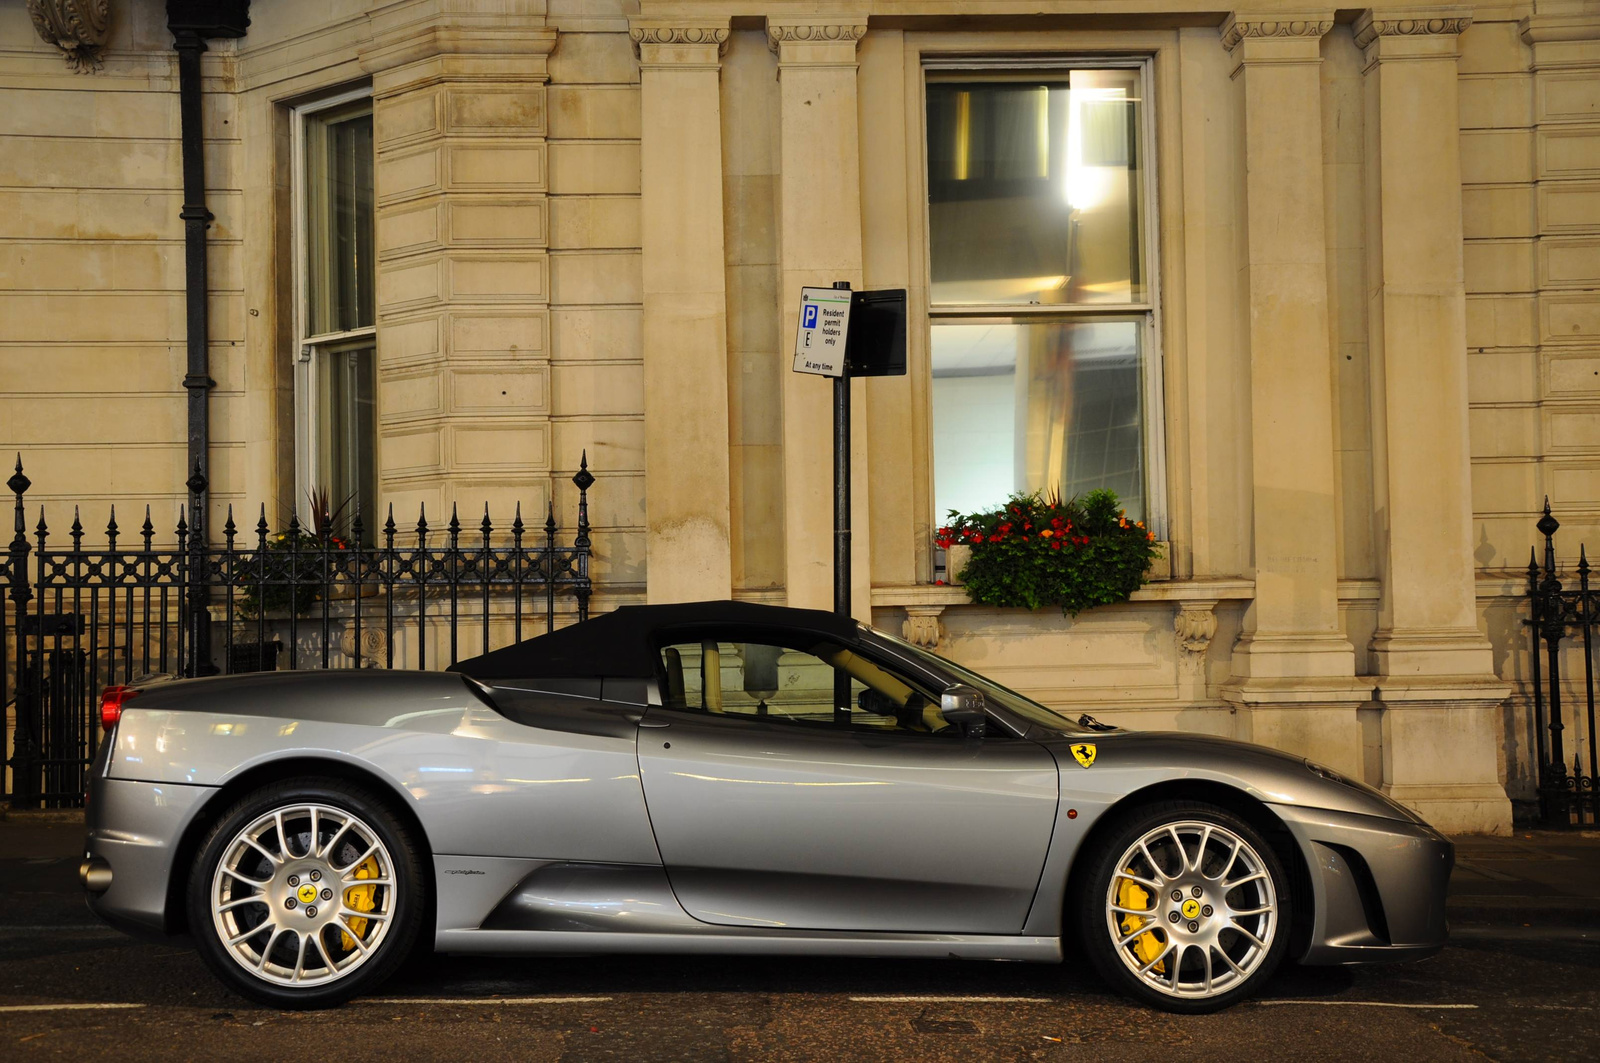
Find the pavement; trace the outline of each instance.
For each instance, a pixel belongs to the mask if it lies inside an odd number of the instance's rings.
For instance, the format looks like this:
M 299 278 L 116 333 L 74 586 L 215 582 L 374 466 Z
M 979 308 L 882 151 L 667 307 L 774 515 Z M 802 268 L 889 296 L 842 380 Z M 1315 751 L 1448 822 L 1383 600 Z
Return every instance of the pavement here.
M 69 817 L 16 813 L 0 822 L 0 1059 L 275 1059 L 331 1053 L 344 1060 L 412 1059 L 645 1060 L 1100 1060 L 1132 1058 L 1452 1061 L 1593 1059 L 1600 1039 L 1600 833 L 1520 832 L 1510 838 L 1461 837 L 1449 898 L 1452 944 L 1438 956 L 1411 964 L 1355 968 L 1284 968 L 1261 997 L 1215 1016 L 1182 1017 L 1149 1010 L 1112 994 L 1078 961 L 1058 967 L 948 962 L 646 957 L 499 959 L 422 956 L 371 997 L 325 1013 L 286 1013 L 258 1007 L 225 991 L 185 945 L 137 942 L 97 923 L 84 907 L 75 874 L 82 825 Z

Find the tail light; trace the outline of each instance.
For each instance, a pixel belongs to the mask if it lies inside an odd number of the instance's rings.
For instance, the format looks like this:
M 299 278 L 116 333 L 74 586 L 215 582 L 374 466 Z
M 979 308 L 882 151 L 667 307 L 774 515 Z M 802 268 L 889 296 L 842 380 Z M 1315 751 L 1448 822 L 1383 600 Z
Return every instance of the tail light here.
M 103 729 L 108 731 L 114 727 L 119 720 L 125 703 L 138 695 L 139 690 L 122 685 L 114 685 L 106 687 L 101 696 L 100 712 Z

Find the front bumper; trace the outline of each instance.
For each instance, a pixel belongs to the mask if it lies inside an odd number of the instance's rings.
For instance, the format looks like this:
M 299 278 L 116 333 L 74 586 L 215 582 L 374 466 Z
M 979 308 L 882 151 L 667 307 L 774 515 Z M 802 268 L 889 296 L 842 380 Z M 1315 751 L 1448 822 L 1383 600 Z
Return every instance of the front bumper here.
M 216 792 L 215 788 L 98 778 L 93 783 L 86 816 L 87 833 L 82 871 L 89 909 L 115 928 L 143 936 L 169 934 L 168 887 L 174 873 L 183 874 L 187 871 L 172 866 L 179 841 L 208 798 Z
M 1454 858 L 1453 844 L 1427 825 L 1327 810 L 1277 805 L 1272 807 L 1297 841 L 1312 879 L 1312 917 L 1309 941 L 1298 962 L 1310 965 L 1334 965 L 1419 959 L 1440 951 L 1447 941 L 1446 896 Z

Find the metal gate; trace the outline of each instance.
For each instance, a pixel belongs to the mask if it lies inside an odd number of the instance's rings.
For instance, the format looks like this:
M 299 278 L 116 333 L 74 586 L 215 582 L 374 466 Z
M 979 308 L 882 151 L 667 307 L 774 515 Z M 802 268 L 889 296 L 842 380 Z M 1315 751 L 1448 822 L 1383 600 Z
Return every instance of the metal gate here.
M 1547 499 L 1537 527 L 1545 542 L 1542 568 L 1533 547 L 1528 568 L 1529 619 L 1523 621 L 1531 630 L 1531 671 L 1537 747 L 1539 812 L 1542 825 L 1556 827 L 1582 827 L 1600 824 L 1600 796 L 1596 790 L 1597 763 L 1595 711 L 1595 625 L 1600 622 L 1600 596 L 1590 585 L 1591 568 L 1582 545 L 1576 567 L 1577 587 L 1564 586 L 1557 566 L 1554 536 L 1559 527 Z M 1570 713 L 1575 729 L 1587 728 L 1586 764 L 1574 742 L 1569 770 L 1565 738 L 1568 709 L 1563 704 L 1561 641 L 1567 638 L 1582 639 L 1582 703 L 1571 706 Z
M 465 526 L 454 510 L 445 526 L 430 525 L 422 508 L 414 526 L 399 527 L 391 509 L 381 527 L 370 532 L 358 511 L 342 528 L 323 509 L 309 530 L 292 515 L 284 531 L 272 532 L 263 506 L 254 529 L 240 530 L 230 507 L 218 543 L 207 536 L 201 499 L 207 485 L 198 468 L 186 484 L 190 500 L 166 545 L 158 544 L 148 507 L 138 532 L 125 537 L 112 510 L 104 546 L 88 546 L 76 507 L 67 540 L 53 542 L 42 506 L 30 539 L 24 506 L 30 486 L 20 456 L 7 486 L 14 495 L 14 538 L 0 560 L 0 693 L 10 740 L 3 794 L 18 808 L 79 805 L 99 737 L 98 694 L 105 687 L 157 672 L 191 676 L 304 667 L 439 667 L 524 637 L 541 613 L 545 632 L 555 627 L 558 597 L 572 600 L 576 620 L 586 619 L 592 588 L 588 491 L 594 482 L 585 456 L 572 481 L 578 492 L 576 531 L 570 543 L 560 543 L 553 499 L 541 527 L 525 527 L 519 507 L 508 529 L 496 528 L 486 506 L 481 522 Z

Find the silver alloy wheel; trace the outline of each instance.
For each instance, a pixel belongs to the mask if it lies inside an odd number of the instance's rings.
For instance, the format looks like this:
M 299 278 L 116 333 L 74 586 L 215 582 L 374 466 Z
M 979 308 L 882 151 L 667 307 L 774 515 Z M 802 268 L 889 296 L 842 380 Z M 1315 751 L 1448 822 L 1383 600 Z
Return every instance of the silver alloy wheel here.
M 388 850 L 372 827 L 349 812 L 324 804 L 296 803 L 266 812 L 237 833 L 225 848 L 212 878 L 211 897 L 214 927 L 226 951 L 252 976 L 279 986 L 300 988 L 327 984 L 351 974 L 377 951 L 393 920 L 397 899 L 394 864 Z
M 1278 902 L 1273 881 L 1260 854 L 1238 834 L 1214 822 L 1174 821 L 1151 830 L 1134 842 L 1117 861 L 1106 897 L 1106 925 L 1118 957 L 1145 985 L 1165 995 L 1191 999 L 1208 999 L 1240 987 L 1265 960 L 1280 929 Z

